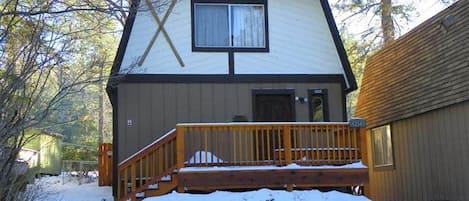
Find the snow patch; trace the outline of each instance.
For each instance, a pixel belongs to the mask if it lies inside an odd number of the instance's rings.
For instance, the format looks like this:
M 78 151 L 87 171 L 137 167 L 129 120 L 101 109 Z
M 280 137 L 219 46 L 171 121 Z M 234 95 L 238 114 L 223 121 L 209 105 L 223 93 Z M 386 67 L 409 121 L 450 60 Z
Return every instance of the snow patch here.
M 210 152 L 200 151 L 196 151 L 194 155 L 187 161 L 185 163 L 193 164 L 204 163 L 221 163 L 224 161 L 215 155 Z
M 299 191 L 294 191 L 290 192 L 279 190 L 260 189 L 256 191 L 243 192 L 239 193 L 233 192 L 217 191 L 213 193 L 209 194 L 190 194 L 178 193 L 174 192 L 170 194 L 162 196 L 156 197 L 152 197 L 144 199 L 144 201 L 184 201 L 188 200 L 193 201 L 215 201 L 213 200 L 222 201 L 284 201 L 370 201 L 369 199 L 363 196 L 355 196 L 350 194 L 342 193 L 335 191 L 325 192 L 321 192 L 317 190 Z

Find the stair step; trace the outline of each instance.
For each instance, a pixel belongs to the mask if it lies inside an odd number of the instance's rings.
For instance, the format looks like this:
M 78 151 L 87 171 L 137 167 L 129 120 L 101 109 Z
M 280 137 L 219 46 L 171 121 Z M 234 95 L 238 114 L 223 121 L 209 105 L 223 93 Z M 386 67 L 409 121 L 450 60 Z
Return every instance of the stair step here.
M 138 199 L 141 198 L 145 198 L 145 192 L 139 192 L 141 193 L 136 193 L 135 197 Z
M 167 176 L 163 176 L 160 180 L 162 182 L 171 182 L 172 178 L 171 180 L 171 175 L 165 175 Z
M 147 189 L 144 190 L 158 190 L 159 188 L 159 184 L 152 184 L 148 186 Z

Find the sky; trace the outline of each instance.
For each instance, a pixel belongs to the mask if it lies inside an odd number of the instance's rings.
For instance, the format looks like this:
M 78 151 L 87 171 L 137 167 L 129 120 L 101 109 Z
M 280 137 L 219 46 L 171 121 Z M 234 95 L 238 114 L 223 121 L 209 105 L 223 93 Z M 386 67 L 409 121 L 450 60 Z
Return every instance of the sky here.
M 412 5 L 415 9 L 415 13 L 412 17 L 412 20 L 407 24 L 400 22 L 401 28 L 399 36 L 403 35 L 413 28 L 414 28 L 423 22 L 436 14 L 449 6 L 451 4 L 443 4 L 441 0 L 393 0 L 393 3 L 398 4 Z M 348 31 L 354 34 L 358 34 L 366 30 L 369 25 L 370 20 L 371 16 L 365 16 L 367 17 L 356 19 L 358 18 L 354 18 L 352 23 L 348 27 Z M 343 14 L 334 13 L 336 20 L 339 25 L 342 19 L 349 15 Z M 379 27 L 379 21 L 375 21 L 371 26 L 375 26 Z M 331 5 L 339 0 L 330 0 Z
M 439 2 L 442 0 L 424 0 L 414 1 L 416 0 L 411 1 L 407 0 L 408 1 L 404 0 L 401 2 L 416 2 L 414 4 L 419 14 L 420 15 L 416 17 L 414 21 L 409 24 L 409 30 L 425 21 L 426 20 L 433 16 L 444 9 L 450 5 L 445 5 Z

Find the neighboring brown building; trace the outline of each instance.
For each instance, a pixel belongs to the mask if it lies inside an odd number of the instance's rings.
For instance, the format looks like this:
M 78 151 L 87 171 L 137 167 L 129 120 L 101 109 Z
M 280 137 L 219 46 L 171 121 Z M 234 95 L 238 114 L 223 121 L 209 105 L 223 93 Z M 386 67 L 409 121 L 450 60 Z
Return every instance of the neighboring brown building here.
M 368 60 L 365 70 L 355 115 L 367 119 L 369 175 L 369 197 L 375 201 L 438 201 L 445 200 L 458 201 L 469 200 L 469 51 L 469 1 L 461 0 L 425 22 L 396 41 L 391 45 L 379 51 Z

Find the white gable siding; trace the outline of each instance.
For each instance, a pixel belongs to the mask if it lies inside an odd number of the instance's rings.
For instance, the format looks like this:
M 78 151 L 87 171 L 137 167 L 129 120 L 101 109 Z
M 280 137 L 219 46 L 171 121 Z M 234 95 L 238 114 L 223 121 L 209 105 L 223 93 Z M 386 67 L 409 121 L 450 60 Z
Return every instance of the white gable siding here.
M 269 40 L 270 52 L 264 53 L 235 53 L 235 74 L 344 74 L 338 54 L 319 0 L 268 0 L 269 30 Z M 224 52 L 217 53 L 209 52 L 192 52 L 191 35 L 191 27 L 190 0 L 180 0 L 168 19 L 165 27 L 185 64 L 185 68 L 181 68 L 161 32 L 142 67 L 137 67 L 130 73 L 161 74 L 228 74 L 228 53 Z M 137 15 L 121 68 L 121 73 L 142 55 L 157 27 L 156 23 L 149 12 L 141 12 Z
M 206 53 L 192 52 L 191 37 L 191 25 L 190 0 L 179 0 L 164 26 L 174 45 L 178 51 L 186 67 L 181 67 L 166 41 L 162 32 L 161 32 L 144 62 L 142 66 L 134 67 L 131 73 L 160 74 L 228 74 L 228 53 Z M 134 24 L 122 64 L 121 68 L 121 72 L 126 72 L 126 68 L 132 65 L 144 52 L 151 38 L 156 31 L 158 26 L 149 11 L 138 12 Z M 163 13 L 160 13 L 160 18 L 162 21 Z M 142 5 L 146 1 L 141 1 Z
M 256 74 L 260 73 L 267 74 L 344 74 L 343 69 L 330 31 L 323 11 L 319 0 L 296 0 L 287 2 L 279 0 L 271 0 L 268 5 L 269 19 L 269 35 L 270 53 L 235 53 L 235 74 Z

